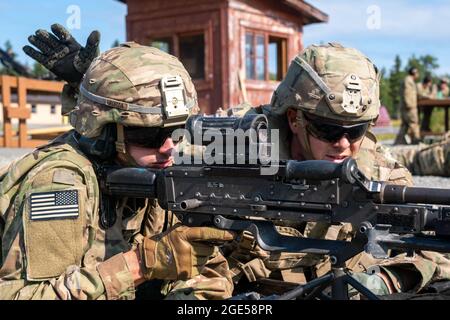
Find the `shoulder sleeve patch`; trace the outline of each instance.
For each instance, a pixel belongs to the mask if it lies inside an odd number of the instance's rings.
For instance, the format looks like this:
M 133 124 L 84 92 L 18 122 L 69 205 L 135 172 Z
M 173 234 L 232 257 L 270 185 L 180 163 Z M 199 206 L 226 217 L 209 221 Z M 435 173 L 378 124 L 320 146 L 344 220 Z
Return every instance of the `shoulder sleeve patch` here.
M 71 265 L 80 266 L 83 253 L 85 224 L 86 224 L 85 192 L 82 188 L 50 191 L 34 192 L 28 194 L 22 217 L 24 228 L 26 267 L 27 279 L 31 281 L 54 278 L 60 276 Z
M 53 175 L 53 182 L 56 183 L 70 185 L 75 185 L 76 181 L 74 174 L 72 171 L 64 170 L 55 170 L 55 171 Z
M 46 220 L 53 219 L 76 218 L 79 216 L 78 190 L 65 190 L 63 191 L 44 192 L 38 193 L 32 193 L 30 196 L 30 220 Z

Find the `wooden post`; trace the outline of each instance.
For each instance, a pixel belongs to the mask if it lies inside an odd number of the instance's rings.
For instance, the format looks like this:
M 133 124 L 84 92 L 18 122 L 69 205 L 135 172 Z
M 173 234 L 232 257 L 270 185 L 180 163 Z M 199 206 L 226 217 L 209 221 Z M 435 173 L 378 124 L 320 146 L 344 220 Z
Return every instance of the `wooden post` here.
M 7 111 L 10 106 L 11 84 L 10 77 L 6 76 L 1 76 L 2 103 L 3 109 L 3 147 L 10 147 L 12 144 L 12 125 L 11 120 L 8 115 Z
M 61 82 L 42 80 L 30 79 L 22 77 L 0 76 L 0 84 L 2 96 L 3 114 L 3 137 L 0 137 L 0 147 L 33 147 L 47 142 L 47 140 L 28 140 L 28 133 L 26 120 L 31 117 L 31 112 L 27 107 L 27 94 L 29 91 L 59 94 L 62 90 L 64 84 Z M 17 89 L 18 103 L 18 107 L 12 107 L 11 102 L 11 89 Z M 19 123 L 18 134 L 18 138 L 13 136 L 12 119 L 18 119 Z
M 19 124 L 19 147 L 26 147 L 26 143 L 28 139 L 27 134 L 27 128 L 26 119 L 30 118 L 31 115 L 30 110 L 27 109 L 26 104 L 27 93 L 26 82 L 27 78 L 20 77 L 18 80 L 18 88 L 17 92 L 18 96 L 18 112 L 20 109 L 20 114 L 18 114 Z

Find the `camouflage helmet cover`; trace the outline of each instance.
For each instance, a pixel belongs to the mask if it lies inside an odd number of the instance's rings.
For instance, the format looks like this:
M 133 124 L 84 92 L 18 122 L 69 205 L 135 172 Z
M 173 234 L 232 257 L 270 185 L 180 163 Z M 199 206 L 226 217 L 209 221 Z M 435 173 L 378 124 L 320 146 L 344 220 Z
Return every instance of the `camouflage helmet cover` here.
M 284 79 L 274 93 L 271 103 L 273 112 L 282 115 L 290 108 L 298 109 L 310 114 L 331 120 L 338 123 L 354 123 L 374 120 L 378 116 L 380 107 L 379 92 L 379 76 L 375 66 L 369 59 L 356 49 L 344 47 L 336 43 L 331 43 L 327 45 L 312 45 L 307 48 L 293 60 Z
M 81 135 L 91 138 L 99 136 L 103 127 L 109 123 L 117 123 L 126 126 L 149 127 L 164 127 L 184 124 L 189 115 L 198 111 L 197 95 L 190 76 L 180 61 L 175 57 L 156 48 L 145 46 L 132 42 L 128 42 L 103 53 L 92 62 L 83 79 L 76 107 L 69 114 L 70 123 Z

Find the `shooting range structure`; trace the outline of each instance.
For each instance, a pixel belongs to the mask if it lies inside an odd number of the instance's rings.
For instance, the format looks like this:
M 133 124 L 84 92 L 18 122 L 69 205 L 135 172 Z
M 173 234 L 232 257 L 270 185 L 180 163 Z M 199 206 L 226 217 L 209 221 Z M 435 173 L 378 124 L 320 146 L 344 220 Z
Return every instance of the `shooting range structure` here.
M 247 102 L 254 106 L 270 102 L 272 94 L 285 74 L 290 62 L 303 48 L 303 27 L 315 23 L 326 23 L 329 16 L 304 0 L 154 0 L 150 1 L 132 0 L 118 0 L 127 5 L 126 28 L 127 40 L 157 47 L 178 57 L 190 73 L 196 88 L 201 111 L 207 114 L 213 114 L 220 108 L 225 109 L 230 106 L 235 106 L 243 102 Z
M 55 128 L 46 128 L 33 130 L 29 130 L 27 126 L 27 121 L 31 116 L 31 110 L 27 106 L 27 98 L 28 94 L 58 95 L 59 96 L 65 83 L 56 81 L 40 80 L 23 77 L 19 77 L 2 75 L 0 78 L 0 88 L 3 119 L 2 128 L 3 134 L 0 138 L 0 147 L 21 148 L 32 148 L 48 142 L 48 140 L 60 133 L 65 131 L 69 128 L 66 126 Z M 13 106 L 12 95 L 17 94 L 17 106 Z M 18 129 L 14 130 L 13 123 L 13 119 L 18 119 Z

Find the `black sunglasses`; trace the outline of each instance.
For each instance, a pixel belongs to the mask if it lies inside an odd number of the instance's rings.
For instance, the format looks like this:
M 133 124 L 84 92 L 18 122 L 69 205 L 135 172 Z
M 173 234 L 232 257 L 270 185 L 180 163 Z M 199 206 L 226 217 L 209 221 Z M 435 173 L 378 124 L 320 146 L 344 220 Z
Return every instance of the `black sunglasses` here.
M 172 136 L 173 132 L 177 129 L 185 128 L 182 126 L 176 126 L 174 127 L 168 127 L 164 128 L 158 127 L 149 128 L 143 127 L 124 127 L 124 131 L 125 141 L 134 145 L 142 147 L 151 148 L 160 148 L 165 142 L 169 137 L 172 137 L 174 144 L 180 143 L 184 137 L 177 135 L 176 140 Z
M 369 127 L 370 122 L 366 122 L 357 124 L 344 126 L 322 121 L 317 119 L 310 119 L 306 118 L 307 120 L 306 128 L 307 132 L 317 139 L 328 142 L 333 143 L 337 142 L 345 135 L 351 144 L 352 143 L 362 138 L 366 133 Z

